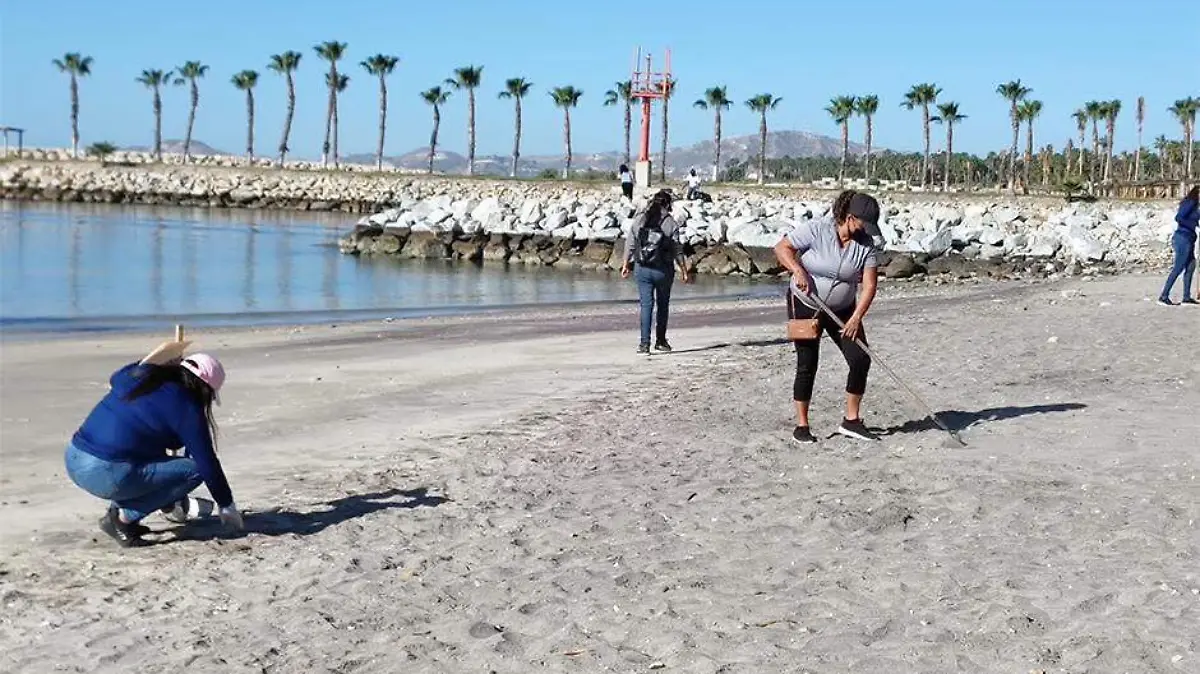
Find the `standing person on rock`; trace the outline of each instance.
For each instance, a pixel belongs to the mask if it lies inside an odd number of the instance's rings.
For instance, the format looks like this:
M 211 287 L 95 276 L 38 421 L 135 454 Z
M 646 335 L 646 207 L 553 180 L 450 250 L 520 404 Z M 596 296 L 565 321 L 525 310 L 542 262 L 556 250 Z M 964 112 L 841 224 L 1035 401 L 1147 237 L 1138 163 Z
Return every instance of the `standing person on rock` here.
M 66 473 L 75 484 L 92 495 L 109 501 L 107 513 L 100 521 L 100 528 L 122 547 L 138 547 L 148 543 L 141 537 L 151 531 L 139 522 L 158 510 L 170 520 L 178 523 L 212 514 L 213 502 L 188 496 L 203 483 L 216 501 L 222 523 L 240 530 L 243 522 L 215 449 L 215 423 L 211 412 L 226 375 L 218 359 L 204 353 L 182 357 L 184 341 L 165 344 L 141 362 L 129 363 L 110 377 L 110 389 L 75 433 L 65 452 Z M 184 456 L 172 456 L 168 450 L 184 447 Z
M 1158 302 L 1163 305 L 1173 306 L 1170 294 L 1177 279 L 1182 275 L 1183 279 L 1183 292 L 1181 304 L 1194 305 L 1200 304 L 1197 298 L 1192 295 L 1192 283 L 1197 264 L 1196 251 L 1198 222 L 1200 222 L 1200 186 L 1194 186 L 1185 196 L 1181 202 L 1175 220 L 1178 226 L 1172 236 L 1172 247 L 1174 255 L 1174 262 Z
M 686 199 L 690 201 L 695 200 L 700 198 L 700 189 L 701 179 L 695 169 L 691 169 L 687 178 L 687 182 Z
M 646 210 L 635 219 L 626 238 L 624 260 L 621 271 L 622 279 L 634 274 L 638 287 L 640 304 L 640 338 L 638 353 L 649 354 L 651 326 L 655 327 L 655 351 L 670 352 L 671 348 L 666 335 L 668 323 L 670 295 L 677 265 L 684 283 L 690 282 L 690 276 L 679 235 L 679 227 L 671 214 L 672 194 L 665 190 L 660 190 L 653 197 Z
M 853 340 L 867 341 L 862 323 L 876 295 L 878 275 L 876 250 L 871 238 L 880 236 L 878 221 L 880 210 L 878 202 L 869 195 L 848 190 L 838 196 L 828 216 L 797 224 L 774 248 L 778 262 L 792 274 L 786 300 L 789 318 L 809 321 L 810 334 L 793 340 L 797 357 L 797 367 L 793 387 L 793 398 L 797 420 L 792 439 L 799 443 L 816 442 L 809 424 L 809 409 L 818 362 L 821 332 L 825 332 L 840 349 L 849 366 L 845 415 L 837 432 L 853 439 L 878 440 L 861 419 L 861 405 L 871 364 L 870 356 Z M 841 330 L 809 295 L 818 296 L 846 325 Z
M 633 198 L 634 178 L 626 164 L 620 164 L 618 171 L 618 176 L 621 186 L 623 196 L 627 199 L 632 200 Z

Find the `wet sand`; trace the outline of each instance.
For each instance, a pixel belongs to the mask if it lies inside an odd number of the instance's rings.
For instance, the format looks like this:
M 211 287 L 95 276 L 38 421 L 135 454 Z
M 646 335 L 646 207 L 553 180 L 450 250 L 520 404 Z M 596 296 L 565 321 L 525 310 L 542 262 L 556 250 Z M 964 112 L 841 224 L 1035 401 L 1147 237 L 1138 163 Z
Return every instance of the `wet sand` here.
M 0 537 L 0 671 L 452 672 L 457 671 L 916 672 L 1188 672 L 1200 670 L 1200 425 L 1200 309 L 1153 306 L 1159 275 L 981 286 L 882 299 L 866 323 L 875 348 L 962 431 L 969 447 L 952 449 L 877 366 L 872 375 L 865 416 L 886 435 L 877 445 L 832 438 L 802 449 L 789 443 L 793 353 L 781 337 L 780 307 L 759 301 L 681 304 L 673 322 L 674 355 L 637 357 L 632 305 L 350 325 L 203 331 L 193 336 L 226 362 L 230 378 L 220 413 L 221 452 L 249 530 L 232 538 L 203 523 L 179 527 L 151 517 L 159 546 L 122 552 L 95 529 L 103 505 L 70 485 L 61 467 L 62 445 L 101 394 L 110 371 L 150 349 L 158 335 L 102 335 L 0 343 Z M 824 439 L 839 420 L 845 364 L 826 341 L 814 404 L 814 430 Z

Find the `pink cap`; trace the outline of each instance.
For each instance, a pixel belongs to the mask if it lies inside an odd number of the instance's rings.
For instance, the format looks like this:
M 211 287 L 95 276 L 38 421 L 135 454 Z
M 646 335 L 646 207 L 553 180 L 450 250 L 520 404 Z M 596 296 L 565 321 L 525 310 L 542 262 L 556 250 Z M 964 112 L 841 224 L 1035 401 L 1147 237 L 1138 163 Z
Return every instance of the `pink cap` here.
M 181 362 L 181 366 L 194 374 L 211 387 L 214 392 L 214 400 L 220 405 L 219 392 L 225 380 L 225 372 L 221 363 L 214 357 L 207 354 L 199 353 L 187 357 Z

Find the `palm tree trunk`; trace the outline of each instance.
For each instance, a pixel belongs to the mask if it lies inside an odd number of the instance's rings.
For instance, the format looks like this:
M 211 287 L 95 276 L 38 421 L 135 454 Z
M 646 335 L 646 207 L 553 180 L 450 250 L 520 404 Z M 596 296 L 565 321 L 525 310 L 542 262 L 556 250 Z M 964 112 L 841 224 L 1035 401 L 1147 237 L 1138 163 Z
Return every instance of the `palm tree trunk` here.
M 162 161 L 161 142 L 161 114 L 162 110 L 160 92 L 158 87 L 156 86 L 153 93 L 153 107 L 155 119 L 154 148 L 154 156 L 157 161 Z
M 519 161 L 522 130 L 522 118 L 521 97 L 515 96 L 515 120 L 514 143 L 512 165 L 510 173 L 510 177 L 517 178 Z
M 866 115 L 866 154 L 864 170 L 865 179 L 869 182 L 870 178 L 872 150 L 873 132 L 873 120 L 872 115 Z
M 428 160 L 428 173 L 432 175 L 434 168 L 434 163 L 440 123 L 440 111 L 437 105 L 433 106 L 433 125 L 431 133 Z
M 843 144 L 839 173 L 839 186 L 844 185 L 846 167 L 848 156 L 848 120 L 842 121 L 842 146 Z
M 1071 171 L 1073 156 L 1073 143 L 1071 139 L 1068 139 L 1064 151 L 1066 167 L 1065 165 L 1064 177 L 1069 176 Z
M 333 103 L 332 112 L 332 157 L 335 169 L 339 166 L 339 127 L 338 112 L 339 98 L 336 85 L 333 90 L 332 103 Z M 335 83 L 339 80 L 335 64 L 334 69 L 334 79 Z
M 72 145 L 72 154 L 73 158 L 78 158 L 79 135 L 78 126 L 78 120 L 79 104 L 78 95 L 77 78 L 75 74 L 71 73 L 70 85 L 71 105 Z
M 1186 122 L 1185 135 L 1185 149 L 1186 155 L 1185 159 L 1186 167 L 1186 178 L 1191 181 L 1193 172 L 1194 138 L 1194 118 Z
M 376 156 L 376 163 L 377 171 L 382 171 L 382 160 L 383 156 L 386 130 L 387 106 L 387 90 L 385 76 L 381 73 L 379 77 L 380 89 L 380 108 L 379 131 L 379 137 Z
M 473 177 L 475 170 L 475 151 L 476 147 L 475 126 L 475 95 L 473 87 L 468 93 L 468 175 Z
M 329 83 L 329 94 L 327 104 L 327 109 L 324 141 L 322 147 L 322 156 L 321 160 L 323 168 L 328 166 L 329 155 L 335 104 L 336 104 L 336 70 L 331 69 L 331 80 Z
M 1008 175 L 1008 188 L 1010 195 L 1015 195 L 1016 183 L 1016 160 L 1018 149 L 1020 127 L 1020 123 L 1017 114 L 1017 104 L 1015 98 L 1012 102 L 1010 113 L 1012 124 L 1013 135 L 1009 160 Z
M 1096 165 L 1099 154 L 1099 147 L 1098 124 L 1097 120 L 1093 118 L 1092 123 L 1093 151 L 1089 164 L 1089 179 L 1093 184 L 1096 180 Z
M 1033 146 L 1034 138 L 1033 119 L 1027 120 L 1027 139 L 1023 170 L 1023 178 L 1022 191 L 1024 195 L 1028 195 L 1030 178 L 1031 166 L 1033 159 Z
M 288 141 L 295 108 L 295 93 L 294 82 L 291 71 L 286 71 L 287 89 L 287 110 L 284 124 L 282 137 L 279 146 L 279 164 L 281 168 L 284 166 L 288 149 Z
M 190 84 L 190 105 L 183 147 L 183 160 L 186 164 L 190 159 L 190 145 L 193 132 L 195 117 L 199 101 L 199 96 L 198 87 L 194 79 Z
M 569 108 L 564 107 L 564 127 L 565 149 L 565 163 L 563 173 L 563 179 L 565 180 L 569 178 L 572 160 L 571 133 L 571 121 Z
M 1139 117 L 1138 121 L 1137 138 L 1137 146 L 1135 150 L 1133 176 L 1134 181 L 1140 182 L 1142 173 L 1142 164 L 1141 159 L 1143 136 L 1143 120 Z
M 1086 148 L 1086 131 L 1082 127 L 1079 131 L 1079 151 L 1077 171 L 1077 175 L 1082 179 Z
M 714 162 L 712 178 L 712 182 L 717 182 L 719 178 L 721 151 L 722 130 L 721 117 L 721 105 L 715 106 L 714 123 L 714 140 L 715 144 L 714 157 Z
M 250 165 L 254 164 L 254 104 L 253 91 L 247 88 L 247 113 L 248 119 L 247 142 L 247 153 Z
M 924 145 L 924 155 L 922 167 L 922 186 L 926 187 L 929 183 L 930 141 L 930 121 L 929 106 L 927 103 L 923 105 L 923 123 Z
M 1106 122 L 1106 129 L 1108 137 L 1106 162 L 1104 169 L 1104 176 L 1103 180 L 1107 182 L 1111 179 L 1113 155 L 1115 126 L 1115 118 L 1110 117 Z
M 945 162 L 945 167 L 943 181 L 943 191 L 948 192 L 949 188 L 952 156 L 953 134 L 953 121 L 947 121 L 946 157 Z
M 625 100 L 624 129 L 625 155 L 624 163 L 628 166 L 631 162 L 631 139 L 632 117 L 632 99 Z
M 669 96 L 662 97 L 662 136 L 661 149 L 660 172 L 660 181 L 665 183 L 667 174 L 667 159 L 668 143 L 669 121 Z
M 766 111 L 760 112 L 760 146 L 759 169 L 758 184 L 761 185 L 765 183 L 765 158 L 767 142 L 767 130 Z

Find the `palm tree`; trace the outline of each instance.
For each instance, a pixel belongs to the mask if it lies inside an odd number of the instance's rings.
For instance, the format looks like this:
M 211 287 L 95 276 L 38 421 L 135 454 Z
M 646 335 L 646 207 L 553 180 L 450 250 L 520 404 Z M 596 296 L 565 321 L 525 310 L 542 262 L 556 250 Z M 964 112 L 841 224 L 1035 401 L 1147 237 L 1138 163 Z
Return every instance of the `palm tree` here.
M 377 54 L 359 64 L 370 74 L 378 77 L 380 89 L 380 105 L 379 132 L 376 157 L 376 168 L 381 171 L 386 129 L 387 109 L 387 90 L 386 79 L 394 70 L 399 61 L 399 57 Z
M 1170 143 L 1165 136 L 1159 135 L 1154 142 L 1154 146 L 1158 154 L 1160 169 L 1160 178 L 1165 180 L 1167 176 L 1167 150 Z
M 442 90 L 440 86 L 435 86 L 419 94 L 421 98 L 432 107 L 433 113 L 433 123 L 429 146 L 428 165 L 428 173 L 432 174 L 433 170 L 440 123 L 440 107 L 447 102 L 451 92 Z
M 79 135 L 78 126 L 79 99 L 78 94 L 78 78 L 86 76 L 91 74 L 92 56 L 83 56 L 78 53 L 66 53 L 62 59 L 54 59 L 53 63 L 59 71 L 67 73 L 70 77 L 71 118 L 72 134 L 72 158 L 78 158 Z
M 334 41 L 328 41 L 312 48 L 320 58 L 329 62 L 330 70 L 326 77 L 326 84 L 329 92 L 327 106 L 324 141 L 322 145 L 322 166 L 327 167 L 329 158 L 331 137 L 334 132 L 333 126 L 337 101 L 337 86 L 340 82 L 338 75 L 337 63 L 344 55 L 347 48 L 347 43 Z
M 156 160 L 162 161 L 161 140 L 161 120 L 162 116 L 161 87 L 172 83 L 172 71 L 151 69 L 143 71 L 137 81 L 153 91 L 153 109 L 155 120 L 153 154 Z
M 953 133 L 954 125 L 968 117 L 959 113 L 959 108 L 957 102 L 947 102 L 937 105 L 939 114 L 933 117 L 932 121 L 945 124 L 947 133 L 946 139 L 945 162 L 943 181 L 943 191 L 948 191 L 951 172 L 951 164 L 953 153 Z
M 553 88 L 550 95 L 556 106 L 564 110 L 565 163 L 563 171 L 563 179 L 569 178 L 572 159 L 571 128 L 570 109 L 576 106 L 583 93 L 571 86 Z
M 748 99 L 744 104 L 751 110 L 760 114 L 760 146 L 758 184 L 763 184 L 765 180 L 767 135 L 767 112 L 776 108 L 783 99 L 775 97 L 769 93 L 763 93 Z
M 287 109 L 282 136 L 278 147 L 280 168 L 284 165 L 288 149 L 288 141 L 295 108 L 295 91 L 293 74 L 298 68 L 302 55 L 298 52 L 290 51 L 272 56 L 268 68 L 273 71 L 285 77 L 287 88 Z
M 662 131 L 661 148 L 660 181 L 665 182 L 667 174 L 667 160 L 669 125 L 669 101 L 675 91 L 677 84 L 677 80 L 669 77 L 663 81 L 662 114 Z
M 936 102 L 936 97 L 941 91 L 935 84 L 924 83 L 912 86 L 905 96 L 905 100 L 901 105 L 909 110 L 920 107 L 922 111 L 924 142 L 924 157 L 922 167 L 922 179 L 921 183 L 923 187 L 927 185 L 929 180 L 930 138 L 930 125 L 931 119 L 930 106 Z
M 614 88 L 609 90 L 605 93 L 604 106 L 613 106 L 623 102 L 624 112 L 624 163 L 627 165 L 631 163 L 631 142 L 632 108 L 634 100 L 632 93 L 632 83 L 629 79 L 622 82 L 616 82 Z
M 332 154 L 335 168 L 339 166 L 340 159 L 339 144 L 339 118 L 338 113 L 339 109 L 338 102 L 340 95 L 347 87 L 350 79 L 348 75 L 340 74 L 333 78 L 326 74 L 326 84 L 335 91 L 334 105 L 332 113 L 332 126 L 333 130 L 332 147 Z
M 1018 119 L 1025 122 L 1027 126 L 1027 139 L 1023 170 L 1023 181 L 1022 188 L 1023 194 L 1028 194 L 1031 167 L 1033 160 L 1034 134 L 1034 122 L 1041 113 L 1043 106 L 1042 101 L 1032 100 L 1024 100 L 1018 108 Z
M 1103 117 L 1104 111 L 1104 103 L 1097 101 L 1090 101 L 1085 103 L 1084 110 L 1092 125 L 1093 152 L 1089 164 L 1089 180 L 1094 183 L 1096 180 L 1096 166 L 1099 156 L 1100 146 L 1098 128 L 1098 121 Z
M 1068 138 L 1064 149 L 1065 161 L 1064 178 L 1070 175 L 1074 152 L 1074 144 L 1072 139 Z
M 1112 165 L 1115 140 L 1115 130 L 1116 120 L 1121 110 L 1122 104 L 1120 100 L 1115 99 L 1102 103 L 1102 110 L 1103 118 L 1106 123 L 1106 131 L 1108 140 L 1106 162 L 1104 168 L 1103 178 L 1104 182 L 1109 182 L 1111 177 Z
M 1144 97 L 1140 96 L 1137 100 L 1136 112 L 1137 132 L 1137 146 L 1135 150 L 1134 161 L 1134 176 L 1133 180 L 1140 182 L 1142 173 L 1142 168 L 1141 157 L 1143 141 L 1143 131 L 1145 115 L 1145 101 Z
M 1185 99 L 1177 100 L 1168 111 L 1172 113 L 1183 127 L 1184 143 L 1184 168 L 1185 178 L 1189 180 L 1192 178 L 1195 123 L 1197 113 L 1200 108 L 1200 100 L 1190 97 Z
M 183 157 L 185 164 L 190 158 L 190 146 L 196 113 L 199 102 L 198 80 L 204 76 L 208 70 L 207 66 L 198 61 L 189 61 L 177 69 L 181 78 L 189 84 L 190 90 L 190 105 L 183 147 Z
M 510 177 L 517 177 L 520 152 L 520 148 L 522 133 L 522 101 L 534 85 L 523 78 L 511 78 L 506 81 L 504 90 L 499 93 L 498 97 L 502 99 L 513 99 L 515 108 L 515 120 L 514 143 Z
M 1023 85 L 1020 79 L 1008 82 L 998 85 L 996 92 L 1010 102 L 1010 119 L 1012 126 L 1012 139 L 1008 170 L 1008 187 L 1010 194 L 1015 194 L 1016 172 L 1016 159 L 1018 148 L 1020 125 L 1020 120 L 1018 114 L 1018 104 L 1032 93 L 1032 89 Z
M 846 165 L 849 153 L 848 148 L 849 138 L 848 121 L 854 114 L 856 99 L 852 96 L 838 96 L 831 100 L 825 111 L 831 115 L 835 122 L 841 126 L 842 134 L 842 152 L 839 173 L 839 185 L 844 185 Z
M 1086 134 L 1088 119 L 1087 111 L 1081 108 L 1076 110 L 1072 115 L 1076 122 L 1077 130 L 1079 137 L 1079 151 L 1078 166 L 1077 173 L 1082 178 L 1083 172 L 1084 156 L 1086 152 Z
M 247 156 L 250 164 L 253 165 L 254 159 L 254 104 L 253 89 L 256 85 L 258 80 L 258 72 L 251 70 L 244 70 L 232 77 L 233 85 L 246 93 L 247 111 Z
M 703 110 L 714 110 L 714 142 L 715 146 L 712 179 L 715 183 L 719 178 L 719 174 L 721 151 L 722 129 L 722 111 L 729 108 L 733 104 L 727 95 L 727 89 L 724 85 L 705 90 L 704 97 L 694 102 L 694 107 Z
M 454 71 L 455 77 L 446 80 L 446 84 L 457 90 L 467 89 L 468 94 L 468 175 L 474 175 L 475 151 L 476 146 L 475 133 L 475 90 L 481 83 L 483 66 L 470 66 L 458 68 Z
M 866 153 L 864 163 L 864 178 L 869 182 L 871 165 L 873 134 L 873 116 L 877 113 L 879 105 L 879 98 L 875 95 L 869 95 L 856 98 L 855 112 L 865 118 L 866 125 L 865 136 Z

